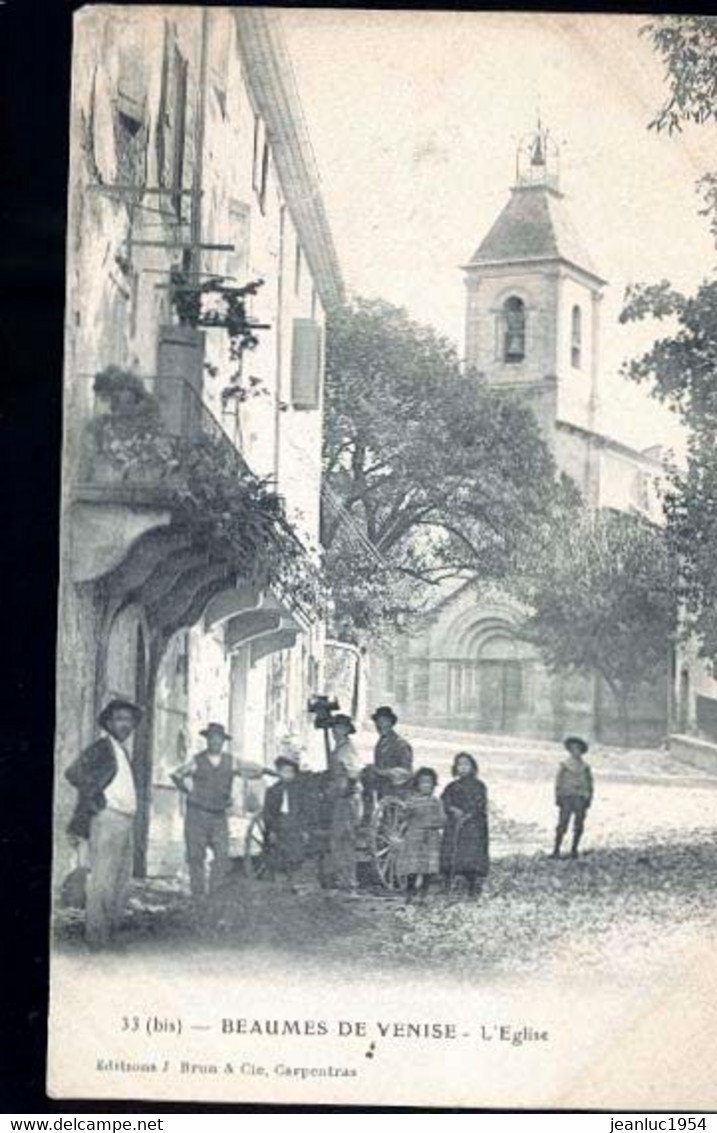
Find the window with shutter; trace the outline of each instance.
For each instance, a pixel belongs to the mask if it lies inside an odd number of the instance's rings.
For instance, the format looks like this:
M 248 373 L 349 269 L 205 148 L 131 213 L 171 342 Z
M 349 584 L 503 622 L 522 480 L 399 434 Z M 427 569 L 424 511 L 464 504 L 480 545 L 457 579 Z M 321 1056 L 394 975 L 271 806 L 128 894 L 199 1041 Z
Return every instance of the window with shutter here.
M 321 327 L 313 320 L 304 318 L 294 319 L 293 328 L 291 386 L 292 405 L 295 409 L 314 410 L 319 409 L 320 397 L 321 354 Z
M 114 137 L 117 167 L 117 179 L 120 184 L 142 186 L 147 182 L 147 138 L 148 134 L 146 109 L 147 93 L 147 71 L 143 60 L 134 45 L 127 45 L 120 53 L 117 83 L 114 100 Z
M 261 212 L 264 213 L 265 209 L 269 167 L 270 152 L 265 123 L 260 115 L 255 115 L 254 126 L 252 184 L 257 196 Z
M 254 190 L 258 192 L 260 180 L 260 164 L 263 145 L 263 122 L 260 116 L 255 114 L 254 119 L 253 154 L 252 179 L 252 186 Z
M 169 191 L 171 203 L 177 215 L 181 217 L 187 104 L 188 64 L 176 45 L 168 28 L 165 39 L 159 112 L 156 141 L 159 185 Z
M 210 12 L 208 60 L 209 79 L 219 106 L 222 118 L 226 118 L 227 108 L 226 104 L 230 46 L 232 41 L 231 30 L 227 23 L 227 14 L 223 9 Z
M 258 191 L 259 204 L 262 215 L 265 211 L 268 180 L 269 162 L 270 154 L 268 142 L 265 137 L 263 148 L 261 166 L 259 190 Z

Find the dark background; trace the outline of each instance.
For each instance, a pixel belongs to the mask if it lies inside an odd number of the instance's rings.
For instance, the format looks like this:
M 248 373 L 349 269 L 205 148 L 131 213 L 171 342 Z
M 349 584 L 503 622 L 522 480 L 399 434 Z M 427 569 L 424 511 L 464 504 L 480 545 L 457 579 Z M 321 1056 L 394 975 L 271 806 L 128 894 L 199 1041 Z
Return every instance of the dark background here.
M 54 719 L 54 664 L 58 554 L 58 514 L 64 270 L 64 243 L 71 8 L 60 0 L 43 6 L 28 0 L 8 0 L 0 8 L 0 379 L 0 561 L 2 565 L 0 637 L 0 892 L 3 988 L 0 1015 L 0 1107 L 4 1113 L 44 1110 L 44 1054 L 46 1031 L 52 751 Z
M 221 1108 L 107 1103 L 52 1103 L 45 1098 L 44 1081 L 48 977 L 48 945 L 58 541 L 65 229 L 72 12 L 82 5 L 65 0 L 8 0 L 0 6 L 0 331 L 2 370 L 0 381 L 0 587 L 0 938 L 2 942 L 0 1027 L 0 1112 L 167 1112 Z M 345 6 L 392 7 L 365 1 Z M 452 3 L 449 8 L 471 8 L 470 4 Z M 505 6 L 488 2 L 482 8 Z

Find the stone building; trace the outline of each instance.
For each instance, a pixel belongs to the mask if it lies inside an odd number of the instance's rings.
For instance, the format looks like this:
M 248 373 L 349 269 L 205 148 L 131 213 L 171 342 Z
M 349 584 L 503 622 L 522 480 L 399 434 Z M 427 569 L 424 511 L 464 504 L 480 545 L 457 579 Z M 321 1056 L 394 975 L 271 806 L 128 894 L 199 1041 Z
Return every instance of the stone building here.
M 599 274 L 570 219 L 558 177 L 559 156 L 547 134 L 540 129 L 518 149 L 516 178 L 509 200 L 463 270 L 467 292 L 465 356 L 467 373 L 478 373 L 484 381 L 531 406 L 559 469 L 570 475 L 591 507 L 636 511 L 658 521 L 660 513 L 655 483 L 663 470 L 659 450 L 636 451 L 600 431 L 600 312 L 606 282 Z M 417 633 L 400 639 L 392 656 L 375 659 L 372 668 L 372 696 L 375 702 L 392 701 L 404 720 L 443 727 L 556 738 L 570 728 L 611 743 L 620 741 L 617 707 L 599 677 L 551 677 L 536 651 L 516 636 L 515 628 L 520 612 L 507 594 L 463 584 L 447 588 Z M 635 741 L 653 742 L 664 737 L 667 728 L 668 685 L 666 680 L 635 698 L 629 709 Z
M 57 693 L 57 861 L 65 862 L 64 818 L 72 801 L 62 771 L 96 733 L 97 712 L 110 696 L 127 695 L 145 708 L 132 753 L 140 785 L 135 868 L 138 873 L 173 868 L 181 858 L 181 809 L 168 772 L 201 744 L 199 730 L 210 718 L 228 725 L 236 755 L 270 761 L 282 732 L 308 733 L 305 698 L 321 684 L 324 632 L 314 579 L 321 479 L 323 327 L 326 308 L 342 299 L 342 282 L 305 124 L 277 13 L 257 9 L 137 8 L 103 6 L 83 9 L 75 18 L 69 191 L 62 544 Z M 279 559 L 289 549 L 307 586 L 267 585 L 251 561 L 204 534 L 208 520 L 220 526 L 226 516 L 211 513 L 211 486 L 191 464 L 197 453 L 224 488 L 236 478 L 237 492 L 266 477 L 284 501 L 285 515 L 269 523 Z M 192 473 L 209 503 L 190 514 L 181 496 Z M 109 397 L 96 387 L 96 374 L 118 367 Z M 257 799 L 238 797 L 237 815 L 248 814 Z M 157 450 L 148 458 L 147 410 L 154 414 L 149 439 Z

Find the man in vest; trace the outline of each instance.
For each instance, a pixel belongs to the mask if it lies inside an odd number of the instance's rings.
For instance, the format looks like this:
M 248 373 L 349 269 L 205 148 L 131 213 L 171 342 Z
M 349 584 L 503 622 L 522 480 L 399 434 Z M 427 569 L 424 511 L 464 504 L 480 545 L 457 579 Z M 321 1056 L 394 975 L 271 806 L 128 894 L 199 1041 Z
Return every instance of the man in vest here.
M 385 705 L 377 708 L 372 716 L 379 737 L 375 747 L 373 764 L 366 765 L 361 774 L 363 801 L 363 823 L 369 823 L 373 814 L 375 802 L 387 795 L 405 793 L 407 784 L 411 779 L 413 760 L 413 751 L 411 745 L 395 731 L 398 717 L 390 706 Z
M 275 774 L 261 765 L 236 761 L 224 746 L 231 737 L 220 723 L 211 722 L 200 733 L 206 740 L 206 747 L 170 776 L 176 787 L 187 796 L 185 819 L 185 839 L 192 897 L 200 903 L 206 895 L 206 859 L 208 850 L 213 851 L 210 878 L 210 891 L 215 891 L 226 878 L 229 864 L 229 837 L 228 812 L 232 804 L 232 791 L 234 776 L 241 775 L 248 778 L 259 778 L 263 774 Z
M 105 734 L 82 752 L 66 772 L 66 778 L 78 793 L 77 804 L 68 828 L 71 837 L 88 840 L 90 873 L 87 880 L 85 933 L 88 946 L 93 949 L 107 948 L 111 944 L 123 912 L 132 870 L 133 852 L 133 827 L 137 804 L 134 774 L 127 746 L 141 716 L 141 709 L 127 699 L 112 699 L 100 714 L 98 722 Z

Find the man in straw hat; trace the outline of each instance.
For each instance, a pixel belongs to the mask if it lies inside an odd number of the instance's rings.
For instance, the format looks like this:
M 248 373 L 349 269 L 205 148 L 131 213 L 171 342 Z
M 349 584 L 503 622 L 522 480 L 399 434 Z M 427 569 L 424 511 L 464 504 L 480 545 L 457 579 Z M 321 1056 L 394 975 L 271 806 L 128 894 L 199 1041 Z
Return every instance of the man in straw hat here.
M 88 840 L 90 873 L 87 880 L 85 933 L 88 947 L 100 950 L 111 945 L 123 913 L 132 871 L 134 818 L 137 807 L 137 792 L 128 743 L 142 715 L 140 707 L 127 699 L 115 698 L 110 701 L 99 715 L 98 723 L 105 733 L 81 753 L 66 771 L 66 778 L 78 792 L 77 803 L 67 831 L 73 838 Z
M 192 897 L 201 904 L 207 895 L 206 866 L 207 852 L 211 849 L 210 891 L 216 890 L 226 877 L 229 864 L 229 834 L 228 813 L 232 803 L 232 791 L 234 779 L 237 775 L 256 780 L 264 774 L 275 774 L 262 765 L 237 760 L 225 748 L 225 742 L 232 738 L 221 723 L 211 722 L 200 733 L 206 740 L 206 746 L 172 774 L 173 783 L 187 798 L 185 817 L 185 839 Z
M 363 821 L 368 824 L 372 816 L 376 799 L 380 800 L 384 795 L 405 793 L 412 778 L 413 752 L 411 745 L 394 730 L 399 720 L 391 706 L 384 705 L 377 708 L 371 717 L 379 734 L 374 753 L 374 762 L 363 769 L 361 775 L 363 794 Z
M 569 755 L 559 766 L 555 786 L 555 801 L 559 811 L 559 815 L 552 858 L 560 858 L 561 845 L 571 819 L 573 823 L 573 837 L 570 857 L 578 858 L 578 848 L 583 833 L 586 814 L 592 802 L 594 790 L 592 772 L 584 757 L 588 750 L 588 745 L 581 737 L 569 736 L 563 744 Z

